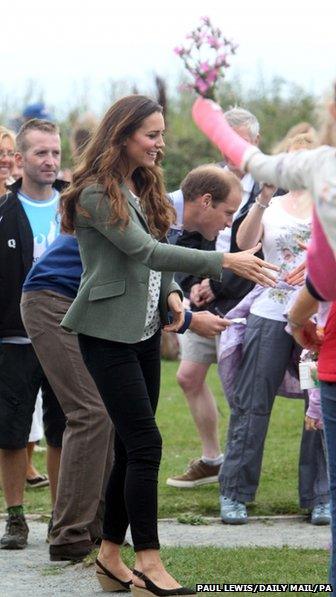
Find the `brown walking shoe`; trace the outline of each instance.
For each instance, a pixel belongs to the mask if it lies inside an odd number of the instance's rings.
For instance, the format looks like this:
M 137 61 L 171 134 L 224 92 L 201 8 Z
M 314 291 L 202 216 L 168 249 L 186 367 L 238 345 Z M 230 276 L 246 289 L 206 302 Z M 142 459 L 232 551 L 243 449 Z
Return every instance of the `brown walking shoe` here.
M 167 479 L 166 483 L 170 486 L 180 488 L 192 488 L 207 484 L 215 483 L 218 482 L 218 476 L 221 465 L 210 465 L 205 463 L 200 459 L 194 459 L 190 461 L 187 470 L 183 474 Z
M 25 519 L 24 515 L 18 514 L 10 514 L 7 519 L 5 532 L 0 541 L 0 548 L 9 550 L 24 549 L 27 545 L 27 541 L 29 529 Z
M 90 554 L 94 547 L 93 543 L 88 540 L 85 540 L 72 543 L 57 545 L 50 544 L 49 548 L 50 560 L 53 561 L 68 561 L 78 562 L 84 559 L 88 555 Z

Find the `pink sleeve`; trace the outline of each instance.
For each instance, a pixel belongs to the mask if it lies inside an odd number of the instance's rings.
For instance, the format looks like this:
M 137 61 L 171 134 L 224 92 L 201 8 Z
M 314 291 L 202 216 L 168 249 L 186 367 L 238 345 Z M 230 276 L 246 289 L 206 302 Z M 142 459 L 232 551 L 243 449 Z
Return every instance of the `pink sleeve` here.
M 211 100 L 206 99 L 202 97 L 198 97 L 193 106 L 192 110 L 192 114 L 194 121 L 197 126 L 222 153 L 236 165 L 242 168 L 246 162 L 246 155 L 252 148 L 254 152 L 257 151 L 257 148 L 240 137 L 230 126 L 227 122 L 220 106 Z
M 332 301 L 336 301 L 336 262 L 334 253 L 328 242 L 314 207 L 312 226 L 312 238 L 308 248 L 307 262 L 309 278 L 316 290 L 325 300 Z

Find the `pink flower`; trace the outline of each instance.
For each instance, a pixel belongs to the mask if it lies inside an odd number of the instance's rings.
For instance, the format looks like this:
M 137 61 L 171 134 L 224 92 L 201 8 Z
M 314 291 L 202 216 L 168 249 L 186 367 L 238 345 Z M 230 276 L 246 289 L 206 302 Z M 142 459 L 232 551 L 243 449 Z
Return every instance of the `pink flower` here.
M 203 94 L 207 91 L 209 86 L 208 85 L 201 77 L 197 77 L 195 82 L 195 86 L 198 91 L 202 94 Z
M 185 49 L 181 46 L 177 47 L 176 48 L 175 46 L 174 51 L 177 55 L 181 57 L 186 53 Z
M 198 72 L 202 74 L 205 74 L 210 71 L 212 67 L 210 65 L 207 61 L 199 64 L 198 68 Z
M 217 81 L 224 76 L 225 69 L 229 66 L 228 59 L 236 50 L 236 46 L 224 36 L 219 28 L 215 28 L 211 23 L 209 17 L 205 16 L 201 18 L 201 24 L 187 35 L 188 43 L 184 46 L 175 48 L 175 52 L 183 61 L 185 67 L 192 81 L 189 85 L 189 88 L 194 89 L 200 94 L 206 97 L 215 97 L 215 89 Z
M 215 62 L 215 67 L 219 68 L 222 67 L 228 67 L 229 65 L 227 59 L 227 54 L 225 53 L 218 55 Z
M 219 49 L 223 45 L 222 43 L 216 36 L 212 35 L 208 35 L 206 38 L 207 41 L 211 48 L 215 49 Z
M 205 79 L 208 84 L 212 84 L 217 80 L 218 76 L 218 69 L 214 68 L 213 69 L 209 71 Z

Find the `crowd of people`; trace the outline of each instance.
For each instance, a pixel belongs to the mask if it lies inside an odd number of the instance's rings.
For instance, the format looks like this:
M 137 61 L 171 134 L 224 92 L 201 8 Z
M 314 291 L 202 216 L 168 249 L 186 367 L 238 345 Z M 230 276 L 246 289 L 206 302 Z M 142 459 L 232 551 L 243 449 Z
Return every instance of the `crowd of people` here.
M 80 561 L 97 545 L 96 576 L 104 591 L 132 591 L 133 595 L 194 595 L 194 589 L 182 586 L 168 572 L 161 559 L 157 523 L 157 483 L 163 442 L 154 417 L 160 393 L 161 331 L 180 334 L 181 360 L 176 378 L 187 399 L 201 441 L 202 455 L 194 459 L 183 474 L 169 478 L 166 484 L 180 489 L 218 482 L 221 520 L 227 524 L 245 524 L 248 520 L 246 504 L 254 500 L 259 481 L 264 445 L 274 398 L 278 392 L 303 398 L 307 410 L 309 395 L 298 386 L 298 365 L 302 346 L 320 351 L 319 371 L 325 431 L 313 423 L 303 428 L 299 462 L 300 506 L 310 511 L 312 524 L 331 524 L 334 540 L 336 535 L 334 431 L 334 386 L 335 310 L 333 304 L 316 332 L 319 303 L 336 299 L 335 277 L 328 275 L 335 267 L 335 150 L 320 144 L 313 130 L 288 137 L 284 153 L 269 158 L 259 151 L 259 125 L 254 115 L 242 108 L 234 108 L 223 114 L 217 105 L 199 97 L 192 112 L 197 125 L 221 150 L 223 162 L 195 167 L 182 182 L 179 190 L 166 194 L 162 170 L 165 122 L 159 102 L 135 93 L 112 104 L 100 122 L 78 127 L 73 137 L 74 169 L 59 178 L 61 149 L 59 129 L 48 113 L 25 112 L 18 133 L 0 126 L 0 275 L 2 282 L 0 296 L 0 470 L 8 517 L 0 548 L 13 550 L 27 547 L 29 531 L 23 507 L 34 408 L 41 389 L 52 511 L 48 532 L 50 559 Z M 223 452 L 214 397 L 205 380 L 210 363 L 216 362 L 230 412 L 229 428 Z M 130 525 L 136 565 L 131 571 L 122 560 L 121 548 Z M 335 579 L 336 547 L 333 539 L 331 582 Z M 324 444 L 324 432 L 329 456 L 327 465 Z M 336 97 L 329 118 L 336 115 Z M 318 267 L 321 253 L 327 267 Z M 41 478 L 35 469 L 31 478 Z

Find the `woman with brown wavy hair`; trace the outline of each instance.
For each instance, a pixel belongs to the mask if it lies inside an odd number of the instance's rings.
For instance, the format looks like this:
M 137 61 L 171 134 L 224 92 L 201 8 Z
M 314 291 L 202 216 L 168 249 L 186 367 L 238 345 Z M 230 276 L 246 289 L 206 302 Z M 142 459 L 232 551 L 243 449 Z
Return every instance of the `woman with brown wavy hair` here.
M 144 152 L 142 168 L 134 168 L 127 151 L 128 139 L 141 125 L 149 109 L 157 108 L 156 114 L 162 114 L 162 107 L 154 101 L 143 96 L 133 95 L 124 98 L 114 104 L 106 114 L 87 148 L 79 165 L 74 172 L 72 184 L 63 195 L 61 200 L 62 222 L 64 232 L 71 232 L 74 227 L 74 219 L 79 201 L 79 196 L 83 189 L 93 183 L 101 184 L 111 203 L 111 224 L 119 223 L 123 227 L 127 225 L 129 221 L 128 207 L 120 187 L 122 183 L 126 183 L 130 191 L 139 197 L 141 202 L 145 207 L 146 217 L 152 233 L 162 238 L 168 230 L 175 217 L 175 211 L 166 196 L 161 169 L 158 166 L 162 153 L 163 142 L 158 145 L 155 136 L 155 132 L 147 134 L 148 142 L 148 147 L 138 147 L 133 143 L 134 151 Z M 163 123 L 162 116 L 159 120 Z
M 160 559 L 157 529 L 157 479 L 161 453 L 161 437 L 155 421 L 160 382 L 160 325 L 172 331 L 178 330 L 183 323 L 182 292 L 172 278 L 175 269 L 220 279 L 224 254 L 165 245 L 165 235 L 175 217 L 175 211 L 166 197 L 159 162 L 162 154 L 164 125 L 161 105 L 143 96 L 134 95 L 122 98 L 109 109 L 84 153 L 81 162 L 74 172 L 72 185 L 61 196 L 61 208 L 63 231 L 77 234 L 83 267 L 83 273 L 78 294 L 62 322 L 65 328 L 76 331 L 84 361 L 95 382 L 116 430 L 114 465 L 107 490 L 103 538 L 97 562 L 97 576 L 104 590 L 132 590 L 134 595 L 192 595 L 194 591 L 180 586 L 165 569 Z M 122 561 L 119 551 L 130 523 L 136 557 L 134 575 Z M 168 308 L 173 314 L 172 324 L 168 325 Z

